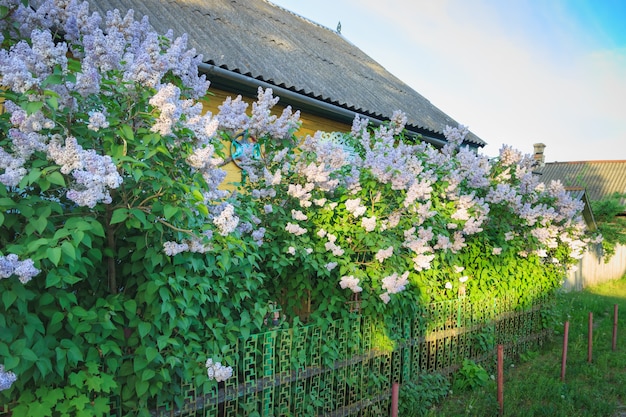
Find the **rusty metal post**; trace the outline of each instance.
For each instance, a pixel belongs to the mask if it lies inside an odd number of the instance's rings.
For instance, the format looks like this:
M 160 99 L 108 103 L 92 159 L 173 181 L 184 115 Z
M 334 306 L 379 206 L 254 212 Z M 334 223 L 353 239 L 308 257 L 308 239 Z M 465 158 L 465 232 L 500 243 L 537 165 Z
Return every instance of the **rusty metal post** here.
M 612 350 L 615 351 L 617 346 L 617 337 L 618 317 L 618 306 L 616 303 L 614 306 L 614 316 L 613 327 L 612 346 Z
M 399 387 L 400 389 L 399 383 L 395 382 L 394 382 L 392 386 L 391 407 L 391 417 L 398 417 L 399 401 Z
M 593 313 L 589 311 L 589 326 L 587 330 L 588 341 L 587 342 L 587 362 L 591 363 L 591 361 L 593 358 Z
M 564 324 L 563 348 L 562 356 L 561 375 L 561 381 L 564 381 L 565 379 L 566 364 L 567 358 L 568 339 L 569 327 L 569 321 L 566 321 Z
M 502 416 L 504 415 L 504 407 L 503 384 L 504 380 L 503 371 L 504 367 L 503 360 L 503 345 L 499 344 L 497 348 L 497 394 L 499 406 L 499 415 Z

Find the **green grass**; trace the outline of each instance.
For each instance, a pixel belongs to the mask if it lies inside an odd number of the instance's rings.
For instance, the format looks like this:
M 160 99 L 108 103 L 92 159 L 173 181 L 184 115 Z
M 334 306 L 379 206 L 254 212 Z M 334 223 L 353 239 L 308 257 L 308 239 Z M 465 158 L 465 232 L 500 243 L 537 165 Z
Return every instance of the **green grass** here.
M 517 358 L 505 358 L 504 383 L 504 416 L 537 417 L 616 416 L 618 408 L 625 412 L 626 398 L 626 277 L 621 279 L 587 289 L 581 292 L 562 294 L 558 296 L 554 314 L 554 337 L 537 351 L 528 352 Z M 430 410 L 427 416 L 497 416 L 499 412 L 496 382 L 490 379 L 485 386 L 472 390 L 450 393 L 441 403 Z M 563 324 L 569 320 L 569 344 L 565 380 L 561 381 L 561 363 L 563 347 Z M 589 312 L 593 312 L 593 354 L 592 363 L 588 363 L 588 324 Z M 615 303 L 619 309 L 617 344 L 616 352 L 612 350 L 613 314 Z

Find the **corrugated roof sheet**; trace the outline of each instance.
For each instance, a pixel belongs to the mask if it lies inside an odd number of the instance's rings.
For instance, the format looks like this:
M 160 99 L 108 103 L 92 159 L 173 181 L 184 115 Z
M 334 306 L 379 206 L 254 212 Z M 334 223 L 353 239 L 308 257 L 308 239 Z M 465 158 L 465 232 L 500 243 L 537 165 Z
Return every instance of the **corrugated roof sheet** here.
M 565 187 L 581 187 L 585 189 L 587 195 L 590 200 L 600 200 L 616 192 L 621 193 L 626 193 L 626 160 L 608 160 L 604 161 L 553 162 L 552 162 L 536 169 L 536 172 L 540 174 L 540 180 L 546 184 L 553 180 L 560 180 Z
M 205 62 L 323 101 L 375 118 L 388 119 L 396 109 L 407 113 L 408 125 L 441 135 L 446 125 L 457 126 L 457 122 L 432 104 L 425 98 L 389 72 L 338 33 L 264 0 L 91 0 L 90 9 L 105 15 L 106 11 L 116 9 L 125 14 L 127 10 L 134 9 L 136 20 L 146 15 L 157 32 L 164 33 L 171 28 L 176 36 L 188 33 L 189 45 L 202 55 Z M 483 147 L 484 141 L 470 133 L 465 140 Z

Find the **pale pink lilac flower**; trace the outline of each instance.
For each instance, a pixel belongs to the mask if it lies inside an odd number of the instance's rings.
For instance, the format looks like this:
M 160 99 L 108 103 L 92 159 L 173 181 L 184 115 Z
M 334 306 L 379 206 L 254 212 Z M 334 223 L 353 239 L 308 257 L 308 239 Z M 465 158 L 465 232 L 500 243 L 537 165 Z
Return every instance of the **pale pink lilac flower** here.
M 382 263 L 393 255 L 394 250 L 393 246 L 390 246 L 386 249 L 380 249 L 375 255 L 375 259 Z
M 304 234 L 307 233 L 307 229 L 304 228 L 294 223 L 288 222 L 286 226 L 285 225 L 285 230 L 289 233 L 299 236 Z
M 340 287 L 343 289 L 349 288 L 352 292 L 356 293 L 360 292 L 364 289 L 358 285 L 360 280 L 352 275 L 349 276 L 342 276 L 340 280 Z
M 371 232 L 375 230 L 376 226 L 376 216 L 371 216 L 373 217 L 363 217 L 361 222 L 361 226 L 364 228 L 366 232 Z

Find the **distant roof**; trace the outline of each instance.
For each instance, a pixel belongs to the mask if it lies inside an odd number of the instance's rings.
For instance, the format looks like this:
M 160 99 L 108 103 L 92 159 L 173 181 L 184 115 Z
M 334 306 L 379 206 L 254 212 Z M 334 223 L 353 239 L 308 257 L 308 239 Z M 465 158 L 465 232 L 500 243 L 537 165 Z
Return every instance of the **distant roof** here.
M 188 33 L 189 45 L 202 55 L 205 63 L 273 85 L 319 101 L 331 104 L 375 119 L 386 120 L 397 110 L 405 112 L 408 118 L 407 130 L 442 139 L 445 126 L 458 126 L 457 122 L 432 104 L 425 98 L 389 72 L 337 32 L 315 23 L 265 0 L 90 0 L 90 9 L 105 15 L 106 11 L 117 9 L 124 14 L 130 9 L 134 9 L 136 20 L 146 15 L 156 31 L 162 34 L 171 29 L 176 37 Z M 470 132 L 465 141 L 475 146 L 484 146 L 485 142 Z
M 603 160 L 601 161 L 554 162 L 548 163 L 536 169 L 536 172 L 540 175 L 539 179 L 544 183 L 548 183 L 552 180 L 560 180 L 565 187 L 581 187 L 585 189 L 588 198 L 593 201 L 602 199 L 616 192 L 621 193 L 626 193 L 626 160 Z

